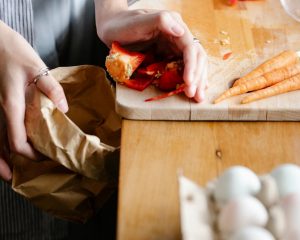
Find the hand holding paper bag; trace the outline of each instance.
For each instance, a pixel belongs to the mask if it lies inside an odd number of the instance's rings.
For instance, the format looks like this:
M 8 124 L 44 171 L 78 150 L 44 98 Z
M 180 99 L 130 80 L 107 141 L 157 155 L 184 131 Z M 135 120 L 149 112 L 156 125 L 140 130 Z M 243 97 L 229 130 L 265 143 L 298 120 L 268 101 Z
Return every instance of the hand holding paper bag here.
M 105 76 L 105 71 L 99 67 L 85 66 L 59 68 L 52 71 L 53 76 L 62 83 L 69 105 L 69 111 L 66 115 L 59 111 L 50 100 L 36 89 L 34 94 L 27 104 L 26 118 L 25 122 L 28 136 L 34 148 L 44 155 L 37 163 L 16 155 L 13 160 L 13 189 L 27 198 L 39 207 L 57 216 L 77 221 L 84 221 L 92 215 L 110 195 L 117 183 L 116 174 L 117 170 L 121 120 L 114 110 L 114 90 Z

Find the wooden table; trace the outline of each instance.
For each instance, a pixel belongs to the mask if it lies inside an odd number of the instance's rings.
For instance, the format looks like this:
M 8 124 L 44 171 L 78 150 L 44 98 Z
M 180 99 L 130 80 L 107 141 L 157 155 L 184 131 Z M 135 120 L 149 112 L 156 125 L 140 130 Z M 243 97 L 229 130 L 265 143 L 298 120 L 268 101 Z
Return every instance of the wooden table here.
M 177 174 L 178 170 L 182 170 L 184 175 L 203 185 L 214 178 L 226 168 L 232 165 L 245 165 L 260 174 L 269 171 L 278 164 L 286 162 L 292 162 L 300 164 L 300 124 L 296 122 L 187 122 L 165 121 L 139 121 L 123 120 L 122 132 L 121 155 L 117 235 L 119 240 L 139 240 L 180 239 L 178 189 Z M 134 8 L 154 7 L 171 9 L 179 11 L 193 32 L 204 44 L 209 54 L 220 55 L 220 49 L 214 44 L 208 40 L 213 39 L 223 25 L 233 32 L 237 30 L 236 37 L 242 32 L 244 38 L 234 42 L 232 48 L 239 51 L 254 49 L 264 56 L 263 46 L 271 38 L 274 45 L 289 42 L 289 46 L 296 44 L 293 33 L 289 33 L 288 29 L 284 34 L 285 38 L 277 39 L 276 28 L 268 32 L 263 32 L 258 28 L 253 30 L 251 34 L 242 21 L 232 21 L 230 11 L 240 11 L 241 15 L 248 14 L 254 4 L 263 4 L 262 12 L 254 12 L 257 21 L 271 21 L 268 17 L 268 12 L 275 11 L 278 17 L 286 17 L 279 4 L 279 0 L 265 0 L 265 3 L 241 3 L 237 8 L 229 8 L 222 4 L 221 0 L 143 0 L 135 3 Z

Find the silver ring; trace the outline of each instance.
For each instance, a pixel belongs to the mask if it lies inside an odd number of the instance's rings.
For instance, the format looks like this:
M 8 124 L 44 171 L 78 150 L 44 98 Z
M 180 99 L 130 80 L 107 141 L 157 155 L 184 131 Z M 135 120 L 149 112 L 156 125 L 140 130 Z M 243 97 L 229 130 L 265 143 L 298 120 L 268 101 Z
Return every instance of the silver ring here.
M 196 43 L 200 43 L 200 40 L 198 38 L 194 37 L 193 38 L 193 42 Z
M 30 83 L 30 84 L 35 83 L 33 84 L 37 84 L 37 83 L 41 77 L 46 76 L 50 75 L 49 74 L 49 68 L 47 67 L 42 68 L 40 69 L 38 74 L 34 77 Z

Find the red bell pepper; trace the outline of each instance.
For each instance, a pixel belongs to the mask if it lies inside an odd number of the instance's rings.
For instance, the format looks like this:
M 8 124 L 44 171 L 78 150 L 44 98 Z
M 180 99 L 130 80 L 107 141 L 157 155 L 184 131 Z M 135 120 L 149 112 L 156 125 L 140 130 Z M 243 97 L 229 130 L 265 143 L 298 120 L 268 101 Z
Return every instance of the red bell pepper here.
M 229 52 L 223 55 L 223 60 L 227 60 L 232 54 L 232 52 Z
M 145 54 L 138 52 L 129 51 L 124 48 L 122 48 L 118 42 L 112 42 L 112 47 L 110 51 L 108 57 L 107 55 L 105 65 L 107 69 L 107 70 L 113 79 L 118 82 L 122 82 L 126 79 L 129 79 L 133 73 L 141 64 L 145 58 Z
M 184 92 L 185 85 L 183 84 L 181 85 L 176 89 L 172 91 L 165 93 L 161 95 L 156 96 L 151 98 L 149 98 L 145 100 L 146 102 L 158 100 L 166 98 L 180 93 Z
M 227 0 L 227 4 L 231 6 L 236 5 L 238 1 L 239 0 Z
M 157 82 L 157 86 L 160 90 L 167 91 L 175 90 L 178 85 L 183 83 L 183 76 L 182 78 L 183 72 L 183 65 L 181 61 L 173 61 L 175 62 L 168 63 L 165 68 L 165 70 L 161 77 L 160 77 Z
M 153 79 L 149 78 L 135 78 L 133 79 L 127 79 L 122 82 L 128 87 L 139 91 L 142 91 L 148 87 L 153 81 Z
M 138 68 L 137 71 L 138 74 L 151 76 L 156 78 L 160 78 L 160 76 L 164 73 L 165 69 L 165 68 L 167 64 L 166 62 L 155 62 L 157 63 L 153 63 L 144 68 Z

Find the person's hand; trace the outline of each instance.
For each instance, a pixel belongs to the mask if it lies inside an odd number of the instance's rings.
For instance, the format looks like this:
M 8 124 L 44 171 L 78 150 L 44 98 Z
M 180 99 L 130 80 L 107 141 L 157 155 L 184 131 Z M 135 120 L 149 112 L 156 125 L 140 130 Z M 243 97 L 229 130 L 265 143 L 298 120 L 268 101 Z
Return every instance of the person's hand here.
M 26 96 L 30 87 L 34 87 L 30 83 L 45 65 L 44 63 L 32 48 L 28 42 L 19 34 L 0 21 L 0 95 L 0 103 L 7 131 L 5 133 L 1 128 L 0 145 L 0 178 L 7 181 L 11 179 L 12 174 L 8 165 L 9 153 L 13 152 L 32 159 L 36 159 L 36 153 L 28 142 L 24 121 L 25 116 Z M 49 74 L 40 78 L 36 84 L 39 89 L 52 100 L 61 111 L 66 112 L 68 108 L 67 102 L 62 88 L 58 82 Z M 5 139 L 8 139 L 8 150 L 5 146 Z
M 189 97 L 193 98 L 198 102 L 202 101 L 205 97 L 204 91 L 207 86 L 207 70 L 208 66 L 207 57 L 205 51 L 199 42 L 196 42 L 192 34 L 178 13 L 169 11 L 147 10 L 124 10 L 115 12 L 111 15 L 107 14 L 102 18 L 101 13 L 97 12 L 100 7 L 96 9 L 97 23 L 97 31 L 100 38 L 107 46 L 111 45 L 112 41 L 117 41 L 125 45 L 138 42 L 146 42 L 155 40 L 162 49 L 171 49 L 173 52 L 182 54 L 185 66 L 183 78 L 186 85 L 185 94 Z

